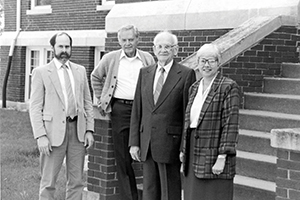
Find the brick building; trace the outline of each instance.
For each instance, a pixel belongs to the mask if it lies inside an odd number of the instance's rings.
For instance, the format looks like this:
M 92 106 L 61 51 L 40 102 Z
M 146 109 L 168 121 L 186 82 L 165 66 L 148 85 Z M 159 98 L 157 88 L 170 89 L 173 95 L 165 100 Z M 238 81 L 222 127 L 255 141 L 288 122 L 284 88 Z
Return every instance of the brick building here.
M 235 199 L 259 199 L 270 200 L 283 193 L 276 192 L 276 152 L 268 145 L 269 137 L 265 133 L 270 132 L 271 128 L 296 128 L 299 123 L 299 113 L 293 113 L 293 123 L 282 124 L 275 120 L 268 122 L 273 113 L 261 113 L 260 109 L 272 112 L 272 108 L 252 108 L 249 102 L 260 102 L 260 99 L 253 99 L 254 94 L 265 97 L 264 93 L 276 93 L 279 89 L 267 89 L 267 85 L 273 85 L 284 74 L 283 70 L 285 63 L 295 63 L 299 62 L 298 42 L 300 38 L 299 23 L 299 0 L 247 0 L 243 1 L 233 0 L 131 0 L 76 0 L 70 1 L 48 0 L 4 0 L 5 24 L 4 31 L 0 37 L 0 86 L 3 87 L 8 61 L 12 59 L 6 90 L 6 101 L 9 106 L 15 106 L 21 109 L 26 109 L 30 94 L 31 69 L 50 61 L 52 57 L 49 42 L 50 37 L 58 31 L 66 31 L 73 37 L 73 52 L 71 60 L 86 67 L 89 76 L 103 54 L 119 47 L 117 39 L 117 31 L 120 26 L 127 24 L 134 24 L 140 29 L 140 39 L 139 48 L 152 53 L 152 40 L 160 30 L 169 29 L 178 36 L 180 50 L 176 59 L 186 65 L 195 68 L 194 53 L 202 44 L 212 42 L 217 44 L 222 48 L 223 66 L 221 70 L 223 74 L 232 78 L 241 86 L 244 97 L 243 108 L 241 112 L 241 132 L 237 171 L 238 175 L 235 181 Z M 95 110 L 96 124 L 95 146 L 89 153 L 87 189 L 90 195 L 94 194 L 99 199 L 118 199 L 118 190 L 115 172 L 115 165 L 109 119 L 100 117 Z M 135 164 L 136 176 L 140 179 L 142 175 L 139 164 Z M 254 167 L 273 169 L 268 175 Z M 13 55 L 9 56 L 11 44 L 16 38 Z M 253 141 L 260 144 L 263 140 L 266 146 L 252 147 Z M 269 95 L 266 102 L 272 102 L 274 97 Z M 257 127 L 263 120 L 268 125 Z M 276 198 L 288 199 L 288 195 Z M 3 89 L 0 94 L 3 100 Z

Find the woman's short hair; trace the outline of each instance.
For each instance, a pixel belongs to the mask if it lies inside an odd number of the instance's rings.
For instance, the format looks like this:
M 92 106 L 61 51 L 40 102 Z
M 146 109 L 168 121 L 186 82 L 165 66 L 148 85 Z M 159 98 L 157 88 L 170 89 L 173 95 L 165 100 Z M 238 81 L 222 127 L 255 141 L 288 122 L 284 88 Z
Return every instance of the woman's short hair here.
M 219 49 L 216 45 L 209 43 L 211 44 L 205 44 L 202 46 L 200 48 L 197 52 L 196 57 L 197 57 L 197 61 L 199 61 L 199 59 L 203 54 L 209 52 L 207 51 L 211 52 L 212 56 L 214 56 L 217 60 L 219 63 L 221 59 L 221 53 Z

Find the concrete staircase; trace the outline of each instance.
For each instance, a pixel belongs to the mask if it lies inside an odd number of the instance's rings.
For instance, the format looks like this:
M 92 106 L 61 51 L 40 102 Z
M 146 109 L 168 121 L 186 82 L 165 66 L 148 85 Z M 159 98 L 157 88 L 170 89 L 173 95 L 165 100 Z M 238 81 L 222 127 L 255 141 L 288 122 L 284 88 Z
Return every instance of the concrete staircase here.
M 278 78 L 264 78 L 264 88 L 263 93 L 244 93 L 245 109 L 240 110 L 240 132 L 237 156 L 237 175 L 234 180 L 235 184 L 235 191 L 234 200 L 275 200 L 275 194 L 276 186 L 275 182 L 276 176 L 276 150 L 270 146 L 270 133 L 271 129 L 284 128 L 295 128 L 300 126 L 300 64 L 282 63 L 282 77 Z

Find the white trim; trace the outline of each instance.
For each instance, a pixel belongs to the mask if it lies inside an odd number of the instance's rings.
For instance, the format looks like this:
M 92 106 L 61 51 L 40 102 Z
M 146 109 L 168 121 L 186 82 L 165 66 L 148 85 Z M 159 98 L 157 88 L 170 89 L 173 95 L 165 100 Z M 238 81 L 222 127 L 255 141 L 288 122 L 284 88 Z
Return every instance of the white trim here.
M 102 5 L 97 5 L 96 8 L 97 11 L 104 10 L 111 10 L 115 4 L 115 1 L 112 1 L 102 0 Z
M 105 46 L 105 42 L 106 34 L 105 30 L 67 30 L 69 31 L 64 31 L 66 32 L 72 37 L 73 41 L 73 46 L 98 46 L 103 47 Z M 39 46 L 43 47 L 46 46 L 50 46 L 49 41 L 52 36 L 58 32 L 59 31 L 21 31 L 16 42 L 16 46 Z M 14 38 L 15 32 L 2 32 L 2 35 L 0 35 L 0 46 L 10 46 L 11 42 Z
M 212 1 L 202 0 L 174 0 L 170 1 L 153 1 L 130 3 L 116 4 L 109 12 L 105 19 L 105 28 L 107 32 L 117 32 L 118 29 L 125 24 L 134 24 L 140 31 L 171 30 L 184 30 L 219 29 L 229 29 L 237 27 L 249 19 L 260 16 L 290 16 L 298 19 L 296 26 L 300 20 L 298 13 L 300 12 L 300 7 L 299 0 L 248 0 L 244 1 L 238 0 L 216 0 Z
M 41 5 L 37 6 L 36 4 L 36 0 L 31 0 L 31 6 L 30 10 L 26 10 L 26 14 L 29 15 L 34 15 L 47 14 L 51 14 L 52 12 L 52 10 L 51 5 Z
M 26 10 L 26 14 L 29 15 L 37 15 L 46 14 L 50 14 L 52 13 L 52 9 L 50 5 L 50 7 L 48 6 L 40 6 L 44 8 L 35 9 L 37 8 L 30 10 Z

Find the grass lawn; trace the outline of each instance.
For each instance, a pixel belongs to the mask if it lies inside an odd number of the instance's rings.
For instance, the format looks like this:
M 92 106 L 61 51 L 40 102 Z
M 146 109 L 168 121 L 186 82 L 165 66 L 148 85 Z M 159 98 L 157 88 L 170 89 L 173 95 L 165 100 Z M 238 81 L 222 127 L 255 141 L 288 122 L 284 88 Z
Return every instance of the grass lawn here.
M 1 161 L 0 165 L 1 171 L 1 190 L 0 199 L 5 200 L 38 200 L 38 195 L 40 178 L 39 155 L 36 142 L 33 137 L 28 112 L 22 112 L 14 110 L 0 108 L 0 139 L 1 149 L 0 153 Z M 63 167 L 60 173 L 59 178 L 57 183 L 56 200 L 63 200 L 65 195 L 65 169 Z

